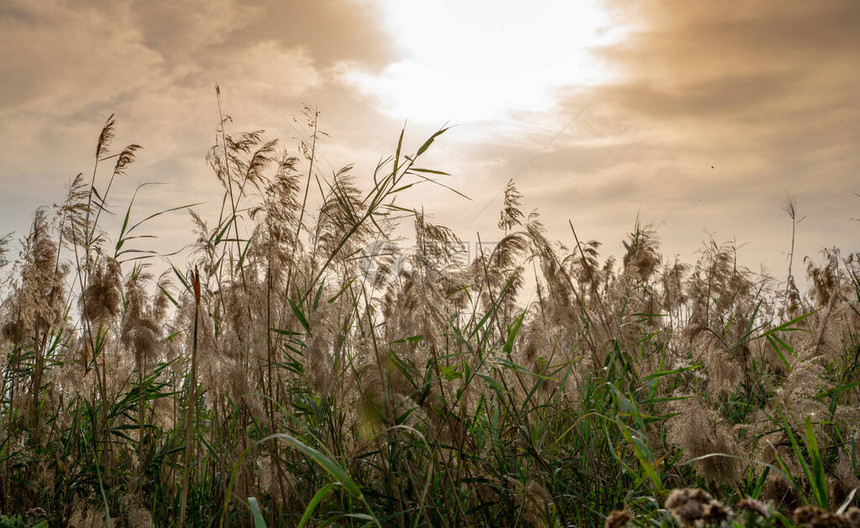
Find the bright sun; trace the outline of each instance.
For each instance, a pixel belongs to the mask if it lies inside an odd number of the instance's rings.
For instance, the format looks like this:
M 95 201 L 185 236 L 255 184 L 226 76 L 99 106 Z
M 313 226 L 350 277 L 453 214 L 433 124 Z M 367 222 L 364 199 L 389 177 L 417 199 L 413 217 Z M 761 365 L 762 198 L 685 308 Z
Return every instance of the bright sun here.
M 548 0 L 535 2 L 439 0 L 431 3 L 399 0 L 382 0 L 389 32 L 403 53 L 403 59 L 389 65 L 379 76 L 347 68 L 344 74 L 364 92 L 379 97 L 386 112 L 393 117 L 431 123 L 447 120 L 461 124 L 478 121 L 500 119 L 515 112 L 542 112 L 552 108 L 556 91 L 561 87 L 590 85 L 605 81 L 609 74 L 592 53 L 593 48 L 613 42 L 621 32 L 611 27 L 611 17 L 597 2 L 561 1 Z

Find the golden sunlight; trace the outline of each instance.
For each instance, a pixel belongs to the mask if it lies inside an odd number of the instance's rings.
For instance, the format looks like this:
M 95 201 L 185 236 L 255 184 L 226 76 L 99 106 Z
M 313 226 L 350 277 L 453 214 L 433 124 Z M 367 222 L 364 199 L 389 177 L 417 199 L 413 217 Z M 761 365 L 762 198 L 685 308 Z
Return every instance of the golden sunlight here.
M 422 3 L 390 0 L 383 3 L 388 32 L 405 55 L 404 59 L 390 64 L 379 75 L 372 75 L 353 67 L 345 67 L 343 73 L 363 91 L 384 100 L 391 116 L 408 116 L 412 121 L 433 122 L 447 118 L 460 124 L 482 120 L 499 119 L 516 112 L 545 112 L 553 108 L 557 90 L 563 87 L 593 85 L 608 81 L 609 69 L 597 60 L 591 50 L 619 40 L 622 31 L 612 27 L 611 17 L 598 2 L 541 1 L 528 7 L 521 3 L 481 1 L 464 3 L 453 0 L 435 2 L 432 10 Z

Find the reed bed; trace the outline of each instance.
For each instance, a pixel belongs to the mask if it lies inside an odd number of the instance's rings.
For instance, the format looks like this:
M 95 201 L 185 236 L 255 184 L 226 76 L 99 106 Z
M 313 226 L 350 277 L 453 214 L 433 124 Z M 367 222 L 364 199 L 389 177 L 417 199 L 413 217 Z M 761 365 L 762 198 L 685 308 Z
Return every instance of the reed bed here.
M 537 214 L 525 215 L 514 183 L 507 187 L 494 248 L 461 263 L 456 234 L 397 200 L 406 188 L 443 183 L 447 174 L 422 166 L 422 156 L 446 130 L 435 132 L 414 154 L 403 151 L 403 136 L 370 176 L 354 177 L 350 166 L 325 177 L 319 169 L 318 112 L 306 113 L 308 141 L 292 154 L 259 131 L 238 133 L 223 115 L 207 160 L 224 199 L 213 211 L 191 203 L 140 216 L 131 200 L 117 233 L 102 228 L 113 182 L 132 169 L 138 145 L 115 150 L 113 116 L 97 138 L 92 170 L 75 178 L 61 205 L 37 210 L 18 259 L 3 264 L 0 405 L 0 527 L 295 526 L 405 527 L 860 526 L 855 492 L 860 484 L 860 256 L 830 249 L 803 261 L 810 288 L 799 292 L 792 273 L 781 283 L 737 266 L 734 246 L 708 241 L 692 264 L 664 258 L 654 229 L 637 223 L 625 241 L 623 259 L 601 258 L 599 242 L 580 239 L 572 224 L 566 242 L 550 240 Z M 164 259 L 140 248 L 149 220 L 164 214 L 188 215 L 192 256 L 154 277 Z M 412 223 L 416 247 L 398 251 L 395 229 Z M 796 204 L 788 203 L 787 234 L 796 226 Z

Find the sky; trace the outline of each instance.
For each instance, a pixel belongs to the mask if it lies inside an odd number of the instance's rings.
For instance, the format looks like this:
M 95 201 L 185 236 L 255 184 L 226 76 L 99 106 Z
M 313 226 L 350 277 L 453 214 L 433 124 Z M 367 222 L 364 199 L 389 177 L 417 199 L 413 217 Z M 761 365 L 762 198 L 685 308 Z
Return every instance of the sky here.
M 220 188 L 204 161 L 219 122 L 215 85 L 221 86 L 223 111 L 232 117 L 228 133 L 262 129 L 293 154 L 307 131 L 293 121 L 307 104 L 320 110 L 320 127 L 329 135 L 319 146 L 321 176 L 353 162 L 358 183 L 366 188 L 376 161 L 393 153 L 404 125 L 407 148 L 413 150 L 441 126 L 455 125 L 435 142 L 422 164 L 451 174 L 444 182 L 471 199 L 428 185 L 404 195 L 399 205 L 424 209 L 432 221 L 450 226 L 467 242 L 494 240 L 504 186 L 512 177 L 522 193 L 525 211 L 538 210 L 552 238 L 572 245 L 569 220 L 581 238 L 602 241 L 604 256 L 624 251 L 621 242 L 637 220 L 655 226 L 666 256 L 692 262 L 707 239 L 738 244 L 741 263 L 758 272 L 762 264 L 775 278 L 786 276 L 792 222 L 781 208 L 788 197 L 795 199 L 799 216 L 796 257 L 816 256 L 823 247 L 839 246 L 845 253 L 860 250 L 860 90 L 860 3 L 855 0 L 787 1 L 766 0 L 534 1 L 313 0 L 245 2 L 230 0 L 146 1 L 0 0 L 0 234 L 25 235 L 35 207 L 63 201 L 65 187 L 77 172 L 91 172 L 97 135 L 109 115 L 117 117 L 116 147 L 135 142 L 143 146 L 134 165 L 112 191 L 114 208 L 121 213 L 139 183 L 159 182 L 140 191 L 134 206 L 139 216 L 191 202 L 206 201 L 198 210 L 216 216 Z M 166 253 L 190 241 L 192 224 L 186 213 L 160 217 L 148 227 Z

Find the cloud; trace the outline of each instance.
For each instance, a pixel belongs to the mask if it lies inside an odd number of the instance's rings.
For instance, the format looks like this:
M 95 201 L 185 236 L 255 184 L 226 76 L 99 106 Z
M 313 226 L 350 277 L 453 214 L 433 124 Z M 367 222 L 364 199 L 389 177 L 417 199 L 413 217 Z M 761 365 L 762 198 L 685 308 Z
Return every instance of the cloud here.
M 65 113 L 70 105 L 80 107 L 105 98 L 143 87 L 162 71 L 162 58 L 157 52 L 148 48 L 141 42 L 137 33 L 129 30 L 127 10 L 121 8 L 99 9 L 90 5 L 73 6 L 60 2 L 19 3 L 6 4 L 0 24 L 0 75 L 15 82 L 4 82 L 0 87 L 0 110 L 4 111 L 25 106 L 37 107 L 46 112 Z
M 333 138 L 322 143 L 320 169 L 327 173 L 355 160 L 358 177 L 369 173 L 379 158 L 392 151 L 403 122 L 408 119 L 407 152 L 448 119 L 457 126 L 434 144 L 423 163 L 455 174 L 447 183 L 475 199 L 471 203 L 433 186 L 403 194 L 404 205 L 420 205 L 471 239 L 477 229 L 492 236 L 505 183 L 515 176 L 525 197 L 524 209 L 539 208 L 554 237 L 569 236 L 568 217 L 585 238 L 598 238 L 610 247 L 629 230 L 635 216 L 663 225 L 662 239 L 676 247 L 697 248 L 705 230 L 749 240 L 754 261 L 781 262 L 785 246 L 775 234 L 784 219 L 778 205 L 788 191 L 796 195 L 805 216 L 798 253 L 814 254 L 820 245 L 853 246 L 860 165 L 860 109 L 855 92 L 860 82 L 860 4 L 852 0 L 784 3 L 773 0 L 745 0 L 730 5 L 714 0 L 634 3 L 612 0 L 577 11 L 549 0 L 526 12 L 519 5 L 499 3 L 440 4 L 411 13 L 409 3 L 342 0 L 250 3 L 236 0 L 119 3 L 54 0 L 32 3 L 14 0 L 0 3 L 0 76 L 9 82 L 0 83 L 0 203 L 10 226 L 27 226 L 10 207 L 56 201 L 69 176 L 92 165 L 93 142 L 106 116 L 118 113 L 118 145 L 136 141 L 144 146 L 126 184 L 132 189 L 141 179 L 167 182 L 139 202 L 176 206 L 177 188 L 191 188 L 195 196 L 217 193 L 203 159 L 218 121 L 213 85 L 221 84 L 225 112 L 233 117 L 232 131 L 264 128 L 292 151 L 301 135 L 289 119 L 307 103 L 322 109 L 322 126 Z
M 186 0 L 182 2 L 169 3 L 157 2 L 135 2 L 129 10 L 129 24 L 134 27 L 144 45 L 164 56 L 165 60 L 172 64 L 189 61 L 207 62 L 212 56 L 212 48 L 234 38 L 235 34 L 246 28 L 265 23 L 267 15 L 265 4 L 247 4 L 229 0 Z M 220 55 L 230 55 L 229 51 Z M 238 46 L 233 46 L 234 52 Z
M 779 206 L 787 193 L 795 194 L 806 220 L 799 231 L 798 254 L 815 255 L 821 246 L 837 245 L 857 251 L 856 225 L 848 219 L 857 216 L 860 166 L 860 106 L 855 95 L 860 78 L 860 4 L 848 0 L 809 3 L 749 2 L 729 5 L 718 1 L 684 2 L 668 0 L 648 3 L 610 2 L 607 7 L 626 38 L 595 49 L 611 76 L 597 84 L 559 86 L 554 107 L 550 112 L 514 112 L 504 127 L 483 126 L 486 138 L 465 144 L 466 158 L 493 160 L 493 168 L 470 164 L 468 188 L 501 189 L 507 179 L 516 176 L 527 208 L 538 207 L 548 228 L 559 238 L 569 237 L 567 219 L 572 219 L 583 237 L 597 238 L 613 249 L 637 216 L 659 225 L 668 250 L 694 259 L 693 251 L 708 235 L 749 244 L 743 252 L 750 267 L 763 262 L 772 270 L 781 270 L 789 242 L 789 223 Z M 489 226 L 501 203 L 498 197 L 477 222 Z M 566 129 L 562 127 L 590 101 L 587 110 Z M 489 200 L 494 193 L 472 193 L 478 202 Z
M 224 48 L 244 47 L 248 42 L 273 41 L 284 47 L 307 46 L 312 59 L 323 68 L 327 68 L 340 61 L 354 61 L 374 70 L 382 67 L 398 57 L 399 51 L 385 30 L 379 3 L 368 0 L 297 0 L 288 2 L 271 0 L 266 2 L 263 16 L 231 33 L 230 38 L 225 41 Z
M 366 127 L 378 127 L 384 120 L 374 109 L 359 106 L 348 89 L 333 81 L 332 63 L 347 59 L 370 69 L 394 53 L 380 36 L 382 31 L 374 6 L 360 1 L 316 1 L 247 3 L 233 0 L 175 2 L 79 2 L 75 0 L 50 0 L 32 3 L 14 0 L 0 4 L 0 77 L 9 81 L 0 83 L 0 138 L 5 148 L 0 153 L 0 204 L 7 229 L 25 230 L 29 219 L 15 211 L 62 200 L 62 188 L 76 172 L 91 170 L 94 141 L 107 116 L 116 113 L 118 125 L 117 147 L 132 142 L 144 145 L 128 177 L 116 185 L 117 197 L 130 193 L 139 181 L 160 181 L 170 185 L 148 188 L 145 194 L 169 207 L 176 205 L 177 189 L 193 188 L 196 197 L 211 198 L 219 193 L 203 160 L 219 119 L 213 86 L 221 84 L 225 112 L 234 118 L 231 132 L 263 128 L 295 151 L 297 133 L 290 119 L 306 103 L 323 107 L 325 129 L 336 137 L 341 128 L 351 136 L 347 146 L 324 152 L 338 167 L 377 138 L 354 130 L 356 115 Z M 343 112 L 336 118 L 329 112 L 328 104 Z
M 781 260 L 772 230 L 783 219 L 778 204 L 788 191 L 796 195 L 807 217 L 827 217 L 833 224 L 808 222 L 802 249 L 813 255 L 819 245 L 839 242 L 856 250 L 856 241 L 839 237 L 857 205 L 857 175 L 860 171 L 860 109 L 855 89 L 860 82 L 860 58 L 860 4 L 852 1 L 798 2 L 680 2 L 670 0 L 637 4 L 616 1 L 609 6 L 631 29 L 626 40 L 597 50 L 618 77 L 589 91 L 594 102 L 579 124 L 578 134 L 568 134 L 541 158 L 538 189 L 545 188 L 545 210 L 554 213 L 563 210 L 564 195 L 598 208 L 647 212 L 652 222 L 671 221 L 665 229 L 691 224 L 755 240 L 755 255 L 771 262 Z M 582 103 L 582 90 L 574 90 L 559 107 L 559 114 L 573 114 Z M 553 185 L 562 188 L 553 198 Z
M 632 34 L 626 42 L 605 48 L 601 54 L 620 71 L 623 81 L 599 88 L 600 101 L 616 110 L 618 118 L 643 123 L 661 130 L 666 140 L 694 143 L 721 139 L 733 146 L 744 143 L 753 148 L 800 142 L 816 147 L 829 143 L 857 138 L 858 127 L 842 128 L 858 110 L 854 87 L 860 79 L 860 69 L 849 67 L 860 62 L 860 34 L 855 30 L 860 20 L 860 4 L 850 1 L 830 1 L 810 3 L 745 2 L 730 9 L 722 2 L 697 2 L 693 4 L 667 1 L 650 3 L 641 11 L 631 13 L 646 28 Z

